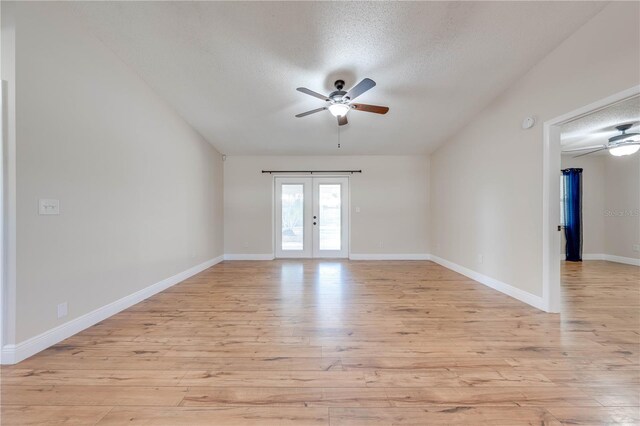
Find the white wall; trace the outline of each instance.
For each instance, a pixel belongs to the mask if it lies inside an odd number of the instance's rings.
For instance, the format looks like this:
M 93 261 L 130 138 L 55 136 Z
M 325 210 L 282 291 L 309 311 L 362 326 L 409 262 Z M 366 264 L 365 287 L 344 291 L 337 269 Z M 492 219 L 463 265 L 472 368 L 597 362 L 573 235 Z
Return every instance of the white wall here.
M 637 34 L 640 23 L 640 4 L 616 2 L 610 4 L 558 47 L 488 106 L 472 121 L 433 154 L 431 164 L 431 251 L 438 256 L 534 295 L 542 296 L 542 166 L 543 136 L 541 123 L 636 85 L 640 84 L 640 39 Z M 539 123 L 531 130 L 520 130 L 522 118 L 534 114 Z M 483 264 L 478 261 L 478 254 L 484 254 Z
M 188 125 L 133 72 L 65 12 L 67 8 L 59 3 L 15 3 L 16 34 L 17 220 L 16 339 L 18 343 L 217 256 L 223 253 L 222 216 L 222 163 L 220 154 Z M 60 199 L 60 216 L 38 216 L 38 198 Z M 57 320 L 56 304 L 68 301 L 69 315 Z
M 605 254 L 604 208 L 605 190 L 606 185 L 605 178 L 605 165 L 607 157 L 600 155 L 585 156 L 573 159 L 572 155 L 563 155 L 561 161 L 562 168 L 583 168 L 583 185 L 582 207 L 583 229 L 583 254 Z M 565 247 L 564 231 L 561 235 L 561 252 L 564 259 Z
M 273 175 L 261 174 L 261 170 L 325 170 L 362 169 L 363 173 L 350 175 L 351 254 L 428 254 L 428 180 L 429 158 L 425 156 L 342 156 L 286 157 L 228 156 L 224 164 L 225 254 L 273 254 Z M 356 207 L 360 207 L 360 213 L 355 212 Z
M 640 252 L 632 250 L 634 245 L 640 245 L 640 152 L 631 156 L 623 157 L 606 156 L 605 169 L 606 182 L 605 186 L 604 209 L 605 255 L 636 259 L 640 259 Z

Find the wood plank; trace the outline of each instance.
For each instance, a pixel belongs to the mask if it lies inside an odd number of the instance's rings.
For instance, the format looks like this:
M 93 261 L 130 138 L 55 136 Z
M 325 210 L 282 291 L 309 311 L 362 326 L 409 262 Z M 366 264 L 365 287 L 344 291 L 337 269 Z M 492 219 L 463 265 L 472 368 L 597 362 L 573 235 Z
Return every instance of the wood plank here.
M 552 415 L 564 424 L 577 425 L 636 425 L 640 424 L 640 409 L 637 407 L 593 407 L 589 409 L 585 409 L 582 407 L 549 407 L 548 410 Z
M 69 356 L 65 354 L 53 354 L 33 357 L 22 362 L 17 366 L 7 366 L 4 371 L 27 368 L 34 369 L 45 366 L 49 369 L 58 370 L 67 370 L 71 369 L 80 370 L 159 370 L 172 371 L 207 370 L 253 371 L 263 370 L 314 371 L 343 370 L 341 358 L 334 358 L 276 357 L 265 358 L 217 357 L 192 358 L 172 357 L 137 357 L 133 363 L 130 358 L 115 356 L 100 357 L 82 356 Z
M 65 406 L 32 406 L 3 406 L 0 420 L 0 424 L 5 426 L 48 425 L 94 425 L 98 422 L 110 411 L 112 407 L 107 407 Z
M 199 371 L 187 372 L 180 382 L 181 386 L 234 386 L 241 387 L 245 386 L 268 387 L 366 387 L 365 374 L 360 372 L 328 370 L 330 371 Z
M 226 387 L 222 388 L 208 387 L 190 387 L 180 406 L 299 406 L 303 407 L 326 406 L 357 407 L 391 407 L 385 389 L 371 389 L 354 387 L 346 388 L 260 387 Z
M 25 369 L 14 369 L 4 373 L 2 379 L 3 385 L 77 385 L 98 386 L 102 385 L 119 386 L 177 386 L 187 372 L 160 370 L 63 370 L 49 369 L 45 370 Z
M 307 426 L 329 425 L 328 408 L 313 408 L 307 407 L 297 408 L 275 407 L 235 407 L 213 408 L 180 407 L 172 408 L 157 408 L 151 409 L 143 407 L 117 407 L 111 410 L 97 425 L 120 425 L 124 424 L 133 425 L 165 426 L 186 425 L 232 425 L 236 426 L 257 425 Z
M 142 406 L 146 405 L 153 406 L 177 406 L 183 399 L 188 389 L 187 387 L 145 387 L 123 386 L 80 386 L 58 385 L 54 386 L 2 385 L 2 405 L 42 406 L 47 405 L 71 406 L 75 405 L 92 406 L 124 406 L 133 405 Z
M 344 426 L 433 425 L 476 425 L 480 424 L 517 426 L 522 425 L 562 425 L 546 409 L 538 407 L 513 407 L 433 406 L 432 407 L 410 408 L 330 408 L 329 411 L 332 424 Z

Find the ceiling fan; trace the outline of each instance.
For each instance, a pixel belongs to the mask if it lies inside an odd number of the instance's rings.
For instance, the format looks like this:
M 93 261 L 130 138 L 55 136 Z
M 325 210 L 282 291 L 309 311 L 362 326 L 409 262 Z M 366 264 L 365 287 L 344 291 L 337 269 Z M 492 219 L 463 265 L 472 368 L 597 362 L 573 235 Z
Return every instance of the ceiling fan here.
M 296 115 L 297 119 L 303 117 L 322 111 L 327 110 L 338 120 L 338 125 L 342 126 L 348 123 L 347 114 L 351 109 L 380 114 L 385 114 L 389 111 L 389 107 L 355 103 L 351 103 L 354 99 L 375 86 L 376 84 L 373 80 L 366 78 L 359 83 L 347 92 L 343 90 L 345 83 L 343 80 L 338 80 L 333 84 L 337 90 L 326 96 L 303 87 L 296 88 L 301 92 L 329 102 L 329 105 L 302 113 Z
M 634 154 L 640 150 L 640 133 L 626 133 L 626 131 L 632 127 L 632 124 L 623 124 L 615 127 L 622 134 L 611 137 L 606 145 L 604 144 L 565 150 L 561 152 L 574 152 L 587 150 L 591 151 L 572 157 L 576 158 L 604 150 L 609 150 L 609 153 L 614 156 L 622 156 Z

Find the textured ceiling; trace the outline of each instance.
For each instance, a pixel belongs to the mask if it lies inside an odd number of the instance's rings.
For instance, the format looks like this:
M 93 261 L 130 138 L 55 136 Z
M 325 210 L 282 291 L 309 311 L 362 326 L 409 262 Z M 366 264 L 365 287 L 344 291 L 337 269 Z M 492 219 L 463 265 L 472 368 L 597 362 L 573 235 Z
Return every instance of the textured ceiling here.
M 615 127 L 621 124 L 633 123 L 634 125 L 626 132 L 640 132 L 640 95 L 608 107 L 565 124 L 561 128 L 561 144 L 563 148 L 568 149 L 605 144 L 607 143 L 608 139 L 621 133 Z
M 405 154 L 431 152 L 464 123 L 603 7 L 604 3 L 592 2 L 181 2 L 86 2 L 66 4 L 91 30 L 215 147 L 225 154 Z M 390 112 L 384 116 L 354 111 L 349 112 L 349 124 L 341 128 L 342 149 L 337 151 L 338 124 L 327 111 L 299 119 L 294 114 L 323 106 L 323 101 L 295 91 L 300 85 L 327 94 L 336 78 L 344 79 L 349 87 L 366 76 L 379 84 L 357 100 L 361 102 L 390 106 Z

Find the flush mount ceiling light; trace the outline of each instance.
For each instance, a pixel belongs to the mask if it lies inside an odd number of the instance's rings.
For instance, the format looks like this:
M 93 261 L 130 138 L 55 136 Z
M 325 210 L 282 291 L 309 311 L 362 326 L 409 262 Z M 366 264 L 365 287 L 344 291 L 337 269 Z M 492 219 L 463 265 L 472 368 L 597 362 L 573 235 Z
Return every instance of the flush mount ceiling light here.
M 389 107 L 355 103 L 351 103 L 356 97 L 373 88 L 376 84 L 373 80 L 366 78 L 359 83 L 347 92 L 343 90 L 345 82 L 342 80 L 335 81 L 334 85 L 337 90 L 326 96 L 318 93 L 306 88 L 302 87 L 297 88 L 298 91 L 323 100 L 329 102 L 330 105 L 295 115 L 298 119 L 327 109 L 333 116 L 337 118 L 339 127 L 348 123 L 347 114 L 351 109 L 380 114 L 385 114 L 389 111 Z
M 625 124 L 616 126 L 616 129 L 622 133 L 608 139 L 608 145 L 599 145 L 573 149 L 563 150 L 563 152 L 572 152 L 586 150 L 591 150 L 588 152 L 575 156 L 575 158 L 590 154 L 604 150 L 608 150 L 611 155 L 616 156 L 621 156 L 632 155 L 640 150 L 640 133 L 626 133 L 626 131 L 632 127 L 632 124 Z

